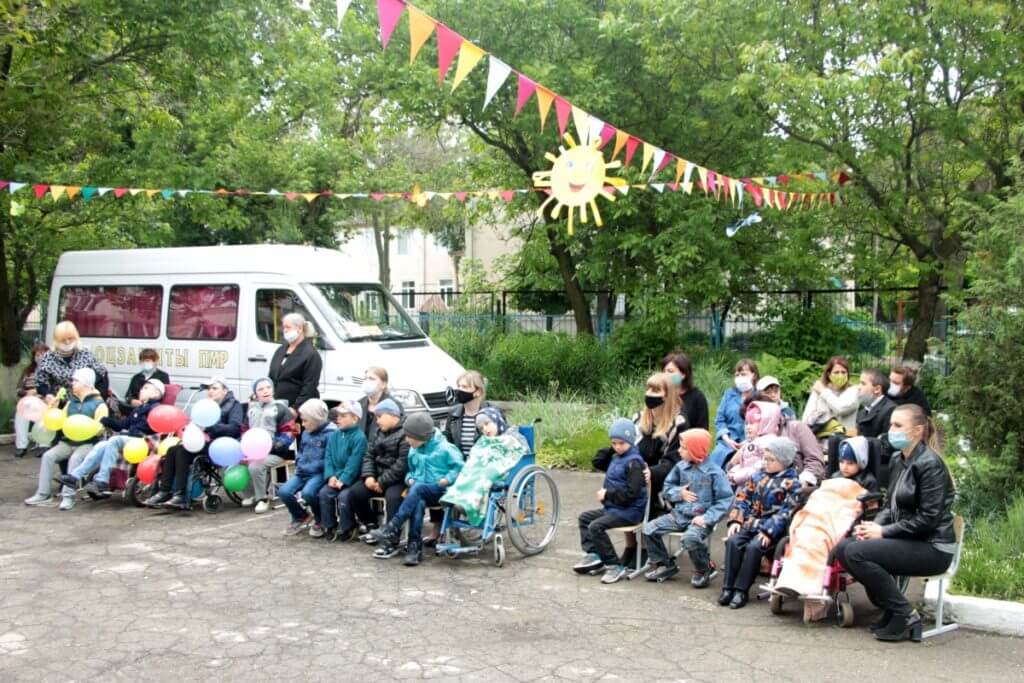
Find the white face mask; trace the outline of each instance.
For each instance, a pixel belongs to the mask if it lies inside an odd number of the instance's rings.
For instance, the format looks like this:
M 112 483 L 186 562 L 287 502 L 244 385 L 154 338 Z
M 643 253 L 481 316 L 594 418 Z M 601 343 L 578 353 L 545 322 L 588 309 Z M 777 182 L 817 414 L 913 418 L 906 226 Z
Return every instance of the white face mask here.
M 142 368 L 145 373 L 152 373 L 155 369 L 156 366 L 155 363 L 147 361 L 142 363 Z
M 735 377 L 734 382 L 736 389 L 743 393 L 747 393 L 753 389 L 753 384 L 751 378 L 745 375 L 740 375 Z
M 283 337 L 288 344 L 294 343 L 298 339 L 299 335 L 298 331 L 292 330 L 288 330 L 283 333 Z
M 363 386 L 363 390 L 366 396 L 372 396 L 376 394 L 380 391 L 380 387 L 379 383 L 375 380 L 365 380 Z
M 887 392 L 891 397 L 895 397 L 899 396 L 902 392 L 902 386 L 899 384 L 891 384 Z
M 60 352 L 66 355 L 70 355 L 76 350 L 77 346 L 77 342 L 69 342 L 60 344 L 58 348 Z

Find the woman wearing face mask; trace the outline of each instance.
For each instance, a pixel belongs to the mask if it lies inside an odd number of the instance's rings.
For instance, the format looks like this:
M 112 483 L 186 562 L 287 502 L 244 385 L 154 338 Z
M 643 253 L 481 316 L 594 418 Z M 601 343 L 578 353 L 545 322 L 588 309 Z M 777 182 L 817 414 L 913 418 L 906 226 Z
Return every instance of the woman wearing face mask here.
M 285 400 L 294 412 L 310 398 L 319 398 L 318 386 L 320 382 L 322 370 L 322 359 L 310 339 L 314 334 L 313 326 L 300 313 L 292 312 L 282 318 L 282 336 L 284 341 L 271 359 L 268 375 L 275 387 L 275 398 Z
M 36 373 L 36 391 L 48 405 L 53 406 L 57 401 L 56 396 L 60 389 L 65 389 L 67 393 L 71 393 L 71 381 L 74 371 L 83 368 L 90 368 L 95 372 L 96 380 L 95 387 L 102 397 L 106 395 L 108 387 L 107 369 L 95 357 L 91 352 L 82 348 L 77 327 L 71 321 L 62 321 L 55 326 L 53 340 L 53 349 L 44 354 L 39 361 Z
M 394 400 L 388 392 L 389 375 L 384 367 L 371 366 L 365 370 L 363 385 L 364 396 L 358 400 L 362 410 L 361 427 L 369 444 L 373 443 L 378 431 L 378 427 L 374 415 L 375 408 L 382 401 L 388 399 Z M 400 405 L 396 400 L 396 404 Z
M 452 408 L 445 430 L 445 435 L 449 442 L 458 447 L 466 458 L 473 445 L 480 436 L 476 424 L 476 416 L 483 408 L 491 406 L 485 399 L 486 393 L 483 376 L 477 371 L 471 370 L 461 375 L 457 381 L 455 392 L 456 405 Z
M 809 426 L 816 436 L 824 442 L 833 434 L 851 433 L 856 427 L 856 417 L 859 404 L 859 391 L 857 383 L 850 381 L 850 363 L 842 356 L 833 356 L 827 363 L 821 378 L 816 381 L 812 388 L 801 420 Z
M 899 456 L 891 460 L 889 474 L 891 484 L 881 510 L 872 522 L 863 522 L 855 527 L 852 535 L 835 547 L 834 556 L 863 587 L 870 601 L 882 611 L 881 618 L 870 626 L 877 639 L 886 641 L 921 640 L 922 620 L 897 585 L 894 576 L 931 576 L 943 573 L 950 566 L 955 548 L 952 507 L 955 496 L 954 482 L 945 464 L 935 449 L 935 428 L 920 406 L 907 404 L 893 410 L 888 436 L 889 443 L 899 450 Z
M 677 349 L 668 354 L 662 361 L 663 371 L 670 375 L 671 382 L 678 390 L 681 401 L 681 413 L 685 420 L 687 425 L 683 431 L 695 428 L 708 430 L 709 414 L 707 399 L 700 389 L 694 386 L 693 369 L 690 359 L 682 351 Z
M 131 413 L 133 409 L 143 404 L 139 397 L 142 388 L 150 379 L 157 379 L 165 386 L 170 383 L 169 375 L 163 370 L 158 367 L 159 359 L 159 353 L 154 349 L 148 348 L 142 350 L 139 355 L 141 370 L 131 378 L 125 398 L 125 403 L 121 405 L 121 411 L 126 415 Z
M 18 383 L 17 396 L 19 400 L 26 396 L 37 396 L 36 381 L 36 374 L 39 362 L 49 350 L 48 345 L 41 343 L 35 343 L 32 350 L 32 360 L 22 372 Z M 15 431 L 15 457 L 25 457 L 29 447 L 29 434 L 33 423 L 20 415 L 16 414 L 14 419 Z
M 741 359 L 734 368 L 734 387 L 726 391 L 719 405 L 715 423 L 717 443 L 709 458 L 713 462 L 722 468 L 745 438 L 745 421 L 741 412 L 744 399 L 753 395 L 760 376 L 756 363 L 750 359 Z

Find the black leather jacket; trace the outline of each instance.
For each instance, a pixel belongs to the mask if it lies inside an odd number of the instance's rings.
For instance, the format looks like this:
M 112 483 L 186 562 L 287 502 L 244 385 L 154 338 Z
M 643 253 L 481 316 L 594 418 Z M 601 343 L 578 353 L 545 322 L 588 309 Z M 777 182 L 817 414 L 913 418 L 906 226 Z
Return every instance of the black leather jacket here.
M 403 482 L 408 469 L 408 459 L 409 445 L 405 438 L 403 426 L 398 426 L 390 432 L 378 431 L 374 441 L 369 447 L 363 459 L 361 474 L 362 478 L 374 477 L 384 489 L 394 484 Z
M 882 528 L 883 538 L 909 539 L 925 541 L 932 544 L 955 544 L 952 508 L 955 496 L 955 488 L 949 471 L 941 457 L 921 442 L 907 459 L 895 453 L 890 463 L 889 480 L 890 486 L 885 504 L 875 520 Z

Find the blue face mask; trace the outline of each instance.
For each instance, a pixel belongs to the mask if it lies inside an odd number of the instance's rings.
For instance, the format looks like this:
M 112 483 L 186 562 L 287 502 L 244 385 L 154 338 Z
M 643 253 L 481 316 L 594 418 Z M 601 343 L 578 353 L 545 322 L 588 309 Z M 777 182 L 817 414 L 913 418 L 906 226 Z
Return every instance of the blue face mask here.
M 910 445 L 911 441 L 909 437 L 905 432 L 897 431 L 889 431 L 887 435 L 891 446 L 897 449 L 903 449 Z
M 671 383 L 675 386 L 681 386 L 684 378 L 683 375 L 676 373 L 672 373 L 670 376 Z

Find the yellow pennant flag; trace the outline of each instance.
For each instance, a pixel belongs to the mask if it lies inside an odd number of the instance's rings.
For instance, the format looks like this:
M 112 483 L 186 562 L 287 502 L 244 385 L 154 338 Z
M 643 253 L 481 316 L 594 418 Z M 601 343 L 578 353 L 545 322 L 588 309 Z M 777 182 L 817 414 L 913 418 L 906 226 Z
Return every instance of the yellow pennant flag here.
M 408 4 L 409 20 L 410 42 L 410 65 L 414 62 L 420 50 L 432 34 L 436 25 L 433 19 L 423 13 L 418 9 Z
M 311 202 L 320 195 L 317 193 L 305 193 L 301 195 L 307 202 Z
M 51 195 L 53 200 L 56 201 L 65 193 L 66 186 L 60 185 L 51 185 L 50 188 Z
M 157 194 L 159 193 L 159 190 L 155 189 L 146 189 L 144 191 L 147 197 L 151 199 L 152 198 Z
M 687 162 L 682 159 L 677 159 L 675 181 L 674 181 L 677 185 L 680 181 L 684 174 Z
M 627 143 L 630 136 L 627 132 L 620 130 L 616 130 L 616 138 L 614 150 L 612 157 L 613 160 L 617 158 L 620 152 Z
M 554 93 L 542 86 L 538 86 L 536 92 L 542 132 L 544 130 L 544 126 L 552 104 L 554 100 Z
M 460 48 L 456 72 L 453 80 L 451 92 L 453 92 L 479 62 L 484 57 L 485 53 L 482 49 L 466 40 L 463 40 Z
M 641 175 L 645 172 L 647 167 L 650 163 L 653 157 L 655 149 L 653 146 L 646 142 L 643 142 L 643 158 L 641 170 Z

